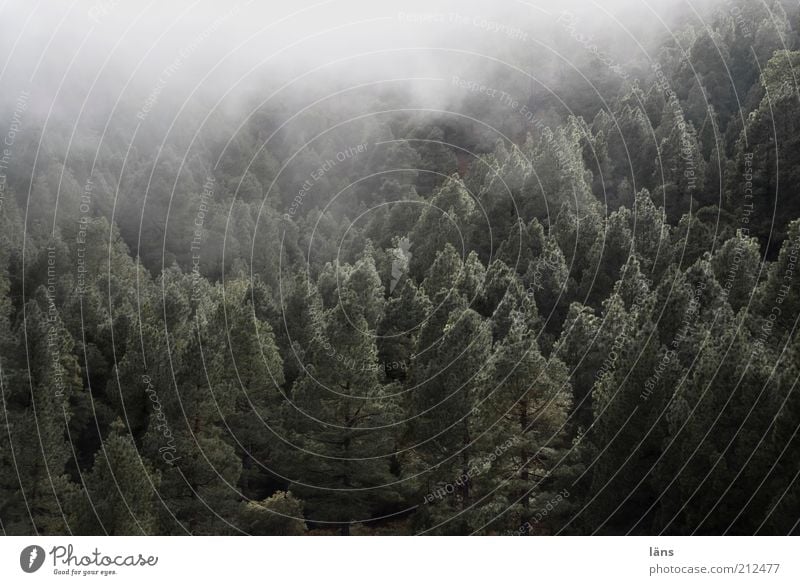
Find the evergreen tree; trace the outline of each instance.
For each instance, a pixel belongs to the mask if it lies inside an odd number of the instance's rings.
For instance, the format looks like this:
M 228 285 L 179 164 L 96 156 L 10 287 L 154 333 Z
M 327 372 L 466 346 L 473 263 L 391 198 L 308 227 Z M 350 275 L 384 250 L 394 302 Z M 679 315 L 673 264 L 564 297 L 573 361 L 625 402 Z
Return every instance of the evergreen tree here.
M 25 321 L 20 322 L 15 336 L 22 346 L 16 354 L 25 358 L 13 364 L 4 364 L 4 402 L 8 432 L 4 440 L 4 492 L 5 498 L 0 515 L 6 532 L 12 534 L 63 534 L 69 531 L 72 513 L 69 507 L 74 489 L 67 475 L 67 466 L 72 458 L 67 431 L 71 416 L 70 399 L 82 390 L 78 365 L 73 352 L 74 342 L 64 326 L 54 299 L 43 286 L 24 307 Z
M 442 500 L 427 505 L 420 512 L 419 522 L 426 528 L 445 533 L 462 534 L 470 530 L 468 516 L 456 514 L 468 510 L 474 500 L 470 480 L 472 461 L 476 453 L 475 446 L 474 409 L 478 402 L 480 389 L 479 376 L 490 356 L 491 338 L 489 326 L 477 313 L 470 309 L 463 311 L 457 309 L 451 312 L 436 351 L 425 354 L 415 364 L 415 387 L 413 391 L 415 450 L 419 455 L 424 477 L 420 487 L 426 495 L 458 483 L 457 489 Z
M 397 498 L 396 490 L 391 487 L 396 478 L 392 472 L 391 457 L 396 449 L 398 412 L 392 386 L 384 386 L 375 339 L 375 329 L 380 318 L 383 299 L 381 284 L 371 257 L 365 257 L 346 273 L 340 292 L 340 304 L 324 312 L 323 336 L 314 345 L 311 355 L 314 367 L 295 382 L 291 394 L 291 404 L 284 408 L 289 437 L 296 450 L 293 459 L 301 465 L 285 471 L 293 482 L 293 489 L 305 502 L 310 519 L 336 524 L 347 535 L 351 523 L 365 521 L 382 506 L 392 505 Z
M 529 521 L 539 504 L 553 496 L 555 484 L 548 476 L 563 464 L 563 452 L 567 416 L 570 405 L 570 390 L 566 366 L 556 358 L 547 360 L 540 354 L 534 332 L 529 328 L 523 314 L 514 312 L 510 329 L 492 356 L 485 376 L 483 394 L 477 406 L 477 424 L 480 434 L 476 439 L 476 453 L 473 460 L 476 473 L 474 496 L 481 496 L 474 513 L 474 523 L 485 528 L 514 530 Z
M 158 530 L 156 508 L 159 477 L 142 458 L 119 418 L 113 425 L 109 436 L 105 437 L 101 448 L 95 455 L 95 460 L 91 471 L 83 476 L 87 495 L 77 517 L 77 529 L 80 534 L 137 535 L 154 535 Z

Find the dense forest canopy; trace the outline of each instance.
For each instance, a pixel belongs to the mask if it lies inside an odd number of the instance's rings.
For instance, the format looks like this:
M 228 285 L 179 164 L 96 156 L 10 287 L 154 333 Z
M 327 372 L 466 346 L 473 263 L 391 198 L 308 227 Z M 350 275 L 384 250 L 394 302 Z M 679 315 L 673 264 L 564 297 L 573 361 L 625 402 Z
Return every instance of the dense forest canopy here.
M 117 41 L 130 17 L 108 1 L 17 43 L 18 34 L 4 22 L 0 170 L 0 523 L 3 534 L 797 534 L 800 520 L 800 338 L 795 331 L 800 307 L 800 100 L 800 8 L 790 2 L 735 0 L 671 5 L 668 20 L 638 7 L 604 33 L 580 6 L 515 6 L 495 14 L 383 7 L 387 37 L 361 23 L 373 33 L 347 47 L 307 31 L 310 53 L 296 52 L 281 18 L 268 18 L 270 48 L 221 34 L 229 20 L 244 19 L 247 8 L 235 5 L 194 29 L 135 47 Z M 91 26 L 105 47 L 75 61 Z M 163 20 L 180 29 L 179 8 L 171 7 Z M 326 12 L 296 16 L 326 24 Z M 212 47 L 224 56 L 201 68 Z M 425 39 L 410 47 L 404 35 Z

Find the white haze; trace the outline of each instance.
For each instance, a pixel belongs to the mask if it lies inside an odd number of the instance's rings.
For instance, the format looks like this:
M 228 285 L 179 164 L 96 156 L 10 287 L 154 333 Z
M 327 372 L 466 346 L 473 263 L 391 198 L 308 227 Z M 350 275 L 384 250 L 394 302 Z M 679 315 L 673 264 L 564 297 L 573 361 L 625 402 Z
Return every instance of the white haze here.
M 227 107 L 236 107 L 238 95 L 265 97 L 285 82 L 296 78 L 295 87 L 318 87 L 324 93 L 354 85 L 396 79 L 423 79 L 406 85 L 416 87 L 431 106 L 443 106 L 453 88 L 438 81 L 466 69 L 506 68 L 512 75 L 523 71 L 539 75 L 563 53 L 568 67 L 570 53 L 581 49 L 563 26 L 554 24 L 565 10 L 575 15 L 575 28 L 584 46 L 598 46 L 623 60 L 654 58 L 646 54 L 655 40 L 670 37 L 676 13 L 702 18 L 711 2 L 613 0 L 600 2 L 542 1 L 411 0 L 402 3 L 358 0 L 334 0 L 291 2 L 165 1 L 97 0 L 81 1 L 45 0 L 37 2 L 13 0 L 0 7 L 0 37 L 2 108 L 10 108 L 22 90 L 32 93 L 31 108 L 40 115 L 65 113 L 75 117 L 80 108 L 110 109 L 118 98 L 145 101 L 157 90 L 159 102 L 200 100 L 212 105 L 225 94 Z M 553 59 L 519 57 L 548 51 Z

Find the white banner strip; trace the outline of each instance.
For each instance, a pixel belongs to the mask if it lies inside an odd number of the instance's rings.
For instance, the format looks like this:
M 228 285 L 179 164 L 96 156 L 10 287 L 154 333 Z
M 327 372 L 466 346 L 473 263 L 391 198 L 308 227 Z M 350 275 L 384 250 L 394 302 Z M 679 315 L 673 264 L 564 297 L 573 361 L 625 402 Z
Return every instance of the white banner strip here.
M 561 537 L 494 538 L 436 537 L 372 537 L 44 537 L 40 538 L 12 537 L 0 538 L 0 584 L 61 582 L 130 584 L 159 583 L 190 579 L 201 583 L 240 582 L 321 584 L 328 585 L 373 585 L 449 582 L 462 584 L 517 583 L 576 583 L 581 579 L 613 584 L 670 583 L 799 584 L 798 540 L 782 537 Z

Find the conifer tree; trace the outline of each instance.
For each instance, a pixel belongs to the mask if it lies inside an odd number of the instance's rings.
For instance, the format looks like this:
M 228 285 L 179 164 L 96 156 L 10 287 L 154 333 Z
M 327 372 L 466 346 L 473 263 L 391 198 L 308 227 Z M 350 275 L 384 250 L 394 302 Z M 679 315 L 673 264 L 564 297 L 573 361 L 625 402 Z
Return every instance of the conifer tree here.
M 105 437 L 101 448 L 95 455 L 94 464 L 90 472 L 84 475 L 85 495 L 82 508 L 77 516 L 77 531 L 82 534 L 135 535 L 152 535 L 158 532 L 157 513 L 157 491 L 160 481 L 159 477 L 142 458 L 120 419 L 111 426 L 111 434 Z
M 477 407 L 476 426 L 480 435 L 476 440 L 476 454 L 473 460 L 477 472 L 475 496 L 480 495 L 484 499 L 475 505 L 474 520 L 486 529 L 497 529 L 501 526 L 513 531 L 528 521 L 532 510 L 551 496 L 555 483 L 547 477 L 564 464 L 563 453 L 566 424 L 571 398 L 567 369 L 558 358 L 546 359 L 540 354 L 534 332 L 529 327 L 523 314 L 514 312 L 508 333 L 493 353 L 484 378 L 484 389 Z
M 324 313 L 323 339 L 316 343 L 311 355 L 314 367 L 295 382 L 291 394 L 291 404 L 284 407 L 289 437 L 295 449 L 295 466 L 284 473 L 293 481 L 292 488 L 305 502 L 310 519 L 334 524 L 346 535 L 352 523 L 368 520 L 379 507 L 393 504 L 397 498 L 390 458 L 396 450 L 399 415 L 392 387 L 384 385 L 384 376 L 379 366 L 375 335 L 376 326 L 382 315 L 383 291 L 373 261 L 368 255 L 345 273 L 338 304 Z

